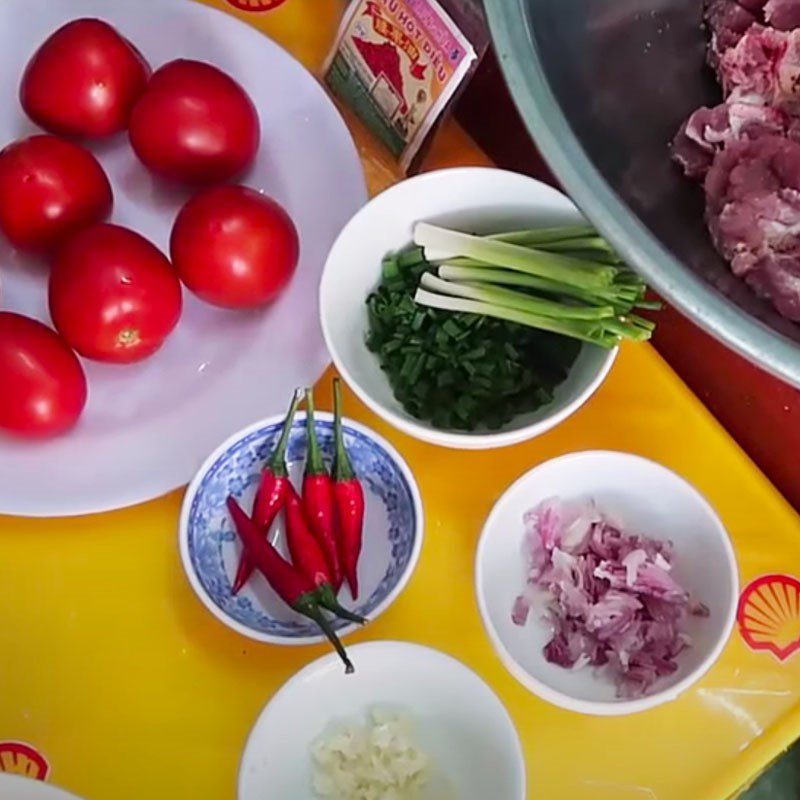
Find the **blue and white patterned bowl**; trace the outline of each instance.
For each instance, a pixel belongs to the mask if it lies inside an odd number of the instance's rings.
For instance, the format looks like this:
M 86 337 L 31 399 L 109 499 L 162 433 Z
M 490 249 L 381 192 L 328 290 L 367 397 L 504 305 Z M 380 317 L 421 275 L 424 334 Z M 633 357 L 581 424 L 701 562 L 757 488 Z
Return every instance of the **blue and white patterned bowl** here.
M 232 493 L 246 510 L 251 508 L 261 471 L 280 435 L 284 417 L 274 417 L 252 425 L 228 439 L 206 460 L 187 490 L 181 511 L 179 537 L 182 562 L 193 588 L 206 607 L 225 624 L 250 638 L 275 644 L 302 645 L 324 641 L 315 624 L 286 606 L 257 572 L 238 596 L 232 596 L 231 589 L 241 550 L 224 501 Z M 374 621 L 401 593 L 415 569 L 421 549 L 423 534 L 423 509 L 417 484 L 406 462 L 388 442 L 364 426 L 349 420 L 344 421 L 344 439 L 354 468 L 364 488 L 365 502 L 364 544 L 358 570 L 360 594 L 356 603 L 344 587 L 339 597 L 341 604 Z M 305 414 L 299 412 L 292 427 L 286 459 L 296 487 L 300 486 L 306 451 Z M 334 451 L 332 415 L 320 412 L 316 414 L 317 433 L 325 462 L 330 465 Z M 283 552 L 283 519 L 272 528 L 272 539 Z M 347 635 L 359 626 L 337 621 L 338 634 Z

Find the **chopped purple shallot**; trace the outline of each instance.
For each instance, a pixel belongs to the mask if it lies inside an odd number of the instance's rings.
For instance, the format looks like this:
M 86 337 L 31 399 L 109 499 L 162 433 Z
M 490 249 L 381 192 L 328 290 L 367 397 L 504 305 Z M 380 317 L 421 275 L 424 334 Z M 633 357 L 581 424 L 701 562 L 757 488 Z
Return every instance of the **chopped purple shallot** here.
M 547 591 L 547 617 L 553 628 L 553 637 L 543 650 L 547 660 L 566 668 L 579 668 L 587 665 L 608 667 L 616 683 L 619 697 L 636 697 L 645 694 L 658 678 L 671 674 L 677 669 L 676 657 L 692 643 L 684 628 L 688 616 L 709 616 L 707 607 L 693 601 L 672 576 L 673 557 L 672 544 L 624 532 L 622 523 L 600 512 L 593 503 L 567 502 L 552 497 L 524 515 L 526 531 L 524 550 L 528 571 L 525 591 L 517 597 L 512 610 L 512 622 L 525 625 L 535 593 Z

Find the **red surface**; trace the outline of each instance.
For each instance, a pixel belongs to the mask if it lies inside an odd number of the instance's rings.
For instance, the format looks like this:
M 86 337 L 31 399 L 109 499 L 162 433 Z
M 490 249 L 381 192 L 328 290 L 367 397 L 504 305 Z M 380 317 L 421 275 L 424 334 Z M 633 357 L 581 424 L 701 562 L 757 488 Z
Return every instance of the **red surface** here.
M 660 314 L 655 345 L 685 381 L 795 507 L 800 511 L 800 392 L 757 368 L 703 332 L 672 308 L 667 308 Z
M 673 309 L 667 307 L 659 316 L 654 344 L 671 365 L 797 510 L 800 511 L 800 392 L 774 378 L 727 349 Z M 473 137 L 499 166 L 523 172 L 554 184 L 555 180 L 532 143 L 507 91 L 495 58 L 490 51 L 461 100 L 457 110 L 459 119 Z

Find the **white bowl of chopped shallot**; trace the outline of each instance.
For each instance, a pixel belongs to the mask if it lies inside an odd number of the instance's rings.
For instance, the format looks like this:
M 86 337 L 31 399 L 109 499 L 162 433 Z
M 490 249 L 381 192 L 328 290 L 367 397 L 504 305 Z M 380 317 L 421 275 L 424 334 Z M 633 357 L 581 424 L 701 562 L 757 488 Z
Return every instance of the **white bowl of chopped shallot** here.
M 569 710 L 596 715 L 621 715 L 646 710 L 675 699 L 696 682 L 717 662 L 734 626 L 738 593 L 738 570 L 731 540 L 713 508 L 693 486 L 669 469 L 644 458 L 625 453 L 596 451 L 570 454 L 541 464 L 521 477 L 499 500 L 485 523 L 476 558 L 476 592 L 484 625 L 503 663 L 520 682 L 541 698 Z

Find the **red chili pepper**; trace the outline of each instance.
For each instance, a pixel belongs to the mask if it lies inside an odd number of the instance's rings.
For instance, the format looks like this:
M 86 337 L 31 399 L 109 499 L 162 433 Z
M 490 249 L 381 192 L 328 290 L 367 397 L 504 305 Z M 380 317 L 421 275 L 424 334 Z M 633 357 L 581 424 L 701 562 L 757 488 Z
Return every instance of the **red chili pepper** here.
M 283 558 L 270 542 L 265 538 L 261 529 L 245 514 L 234 497 L 228 496 L 227 505 L 238 534 L 255 567 L 261 572 L 275 591 L 287 605 L 315 622 L 331 642 L 344 663 L 347 675 L 354 672 L 354 668 L 334 630 L 320 609 L 316 588 L 306 576 Z
M 340 589 L 343 579 L 337 535 L 333 483 L 323 461 L 315 427 L 313 392 L 307 389 L 306 395 L 308 452 L 302 490 L 303 507 L 309 524 L 327 559 L 331 572 L 331 581 L 336 593 Z
M 338 521 L 339 538 L 343 570 L 354 599 L 358 598 L 358 585 L 357 568 L 362 546 L 364 510 L 364 496 L 363 489 L 355 474 L 343 441 L 341 407 L 341 381 L 337 377 L 334 381 L 335 413 L 334 427 L 335 439 L 335 455 L 333 467 L 334 495 Z
M 313 534 L 306 519 L 300 498 L 291 483 L 287 489 L 286 501 L 284 509 L 286 517 L 286 539 L 293 565 L 309 579 L 317 590 L 317 597 L 319 604 L 341 617 L 348 620 L 363 624 L 366 620 L 362 617 L 347 610 L 338 603 L 331 578 L 330 569 L 323 549 Z
M 301 396 L 300 392 L 295 392 L 279 441 L 270 458 L 262 472 L 253 508 L 253 520 L 266 536 L 274 520 L 285 502 L 286 490 L 289 480 L 285 457 L 293 421 Z M 231 593 L 236 595 L 248 581 L 254 569 L 252 562 L 246 549 L 241 555 Z

